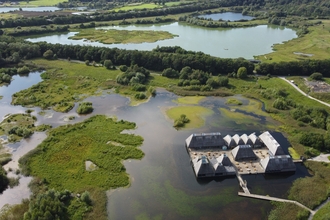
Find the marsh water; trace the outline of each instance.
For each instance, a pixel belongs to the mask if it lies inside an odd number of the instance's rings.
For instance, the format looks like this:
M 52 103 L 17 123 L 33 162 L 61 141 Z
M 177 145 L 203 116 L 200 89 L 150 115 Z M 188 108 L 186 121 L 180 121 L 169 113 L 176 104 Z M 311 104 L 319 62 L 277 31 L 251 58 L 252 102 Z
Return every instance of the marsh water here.
M 216 20 L 231 21 L 247 20 L 251 20 L 255 17 L 244 15 L 240 14 L 242 13 L 227 12 L 223 12 L 225 13 L 220 13 L 208 14 L 200 15 L 197 17 L 208 19 Z
M 269 124 L 278 125 L 275 121 L 263 116 L 254 115 L 257 122 L 242 124 L 226 119 L 219 109 L 228 107 L 225 103 L 226 99 L 218 97 L 206 97 L 199 105 L 212 109 L 214 114 L 206 118 L 204 127 L 188 130 L 177 130 L 172 127 L 173 123 L 164 114 L 165 109 L 179 105 L 172 101 L 179 97 L 163 89 L 157 89 L 157 95 L 148 101 L 137 106 L 130 106 L 128 98 L 115 94 L 106 92 L 100 96 L 91 96 L 85 100 L 93 103 L 94 111 L 91 115 L 78 116 L 75 112 L 76 107 L 68 113 L 57 113 L 47 109 L 40 115 L 41 109 L 33 108 L 33 115 L 37 116 L 39 124 L 50 124 L 56 127 L 68 123 L 76 123 L 96 114 L 104 114 L 137 123 L 137 129 L 125 131 L 139 135 L 145 139 L 141 148 L 145 155 L 142 160 L 129 160 L 123 161 L 131 180 L 131 186 L 107 191 L 108 201 L 107 208 L 110 219 L 221 219 L 265 219 L 271 208 L 270 202 L 238 197 L 239 185 L 236 178 L 196 180 L 184 144 L 185 139 L 193 132 L 213 132 L 218 131 L 225 134 L 260 132 L 267 129 Z M 295 179 L 308 175 L 307 169 L 297 163 L 297 170 L 294 174 L 278 175 L 246 175 L 242 177 L 247 180 L 251 192 L 266 195 L 285 197 L 287 191 Z M 9 95 L 40 81 L 39 73 L 31 73 L 29 77 L 15 76 L 13 83 L 6 87 L 1 87 L 0 94 L 4 96 L 0 108 L 2 119 L 5 114 L 24 112 L 25 108 L 18 106 L 11 106 L 8 100 Z M 5 166 L 7 170 L 11 167 L 15 169 L 17 159 L 33 148 L 47 136 L 43 133 L 36 133 L 30 138 L 8 146 L 13 152 L 13 163 Z M 21 185 L 7 190 L 0 197 L 0 207 L 6 203 L 14 204 L 29 196 L 27 185 L 30 177 L 21 177 Z M 289 144 L 281 133 L 272 133 L 286 151 Z M 248 100 L 240 96 L 235 96 L 236 99 L 240 99 L 245 104 Z M 77 117 L 72 121 L 67 120 L 69 114 Z M 23 82 L 30 80 L 30 84 Z M 245 114 L 251 116 L 251 112 Z
M 70 32 L 66 34 L 58 34 L 33 38 L 29 38 L 26 40 L 33 42 L 40 42 L 45 41 L 49 43 L 53 43 L 79 45 L 85 45 L 115 48 L 135 50 L 151 50 L 159 46 L 179 46 L 186 50 L 199 51 L 213 56 L 225 58 L 236 58 L 241 57 L 252 60 L 253 56 L 260 55 L 272 52 L 272 46 L 297 37 L 296 32 L 291 29 L 277 26 L 263 25 L 253 27 L 239 28 L 214 29 L 198 27 L 175 22 L 170 24 L 150 25 L 139 25 L 117 26 L 101 27 L 106 31 L 109 29 L 123 30 L 166 31 L 177 36 L 171 39 L 163 40 L 152 43 L 142 43 L 136 44 L 132 43 L 122 44 L 105 44 L 98 42 L 94 42 L 86 40 L 73 40 L 68 38 L 75 35 L 78 32 Z

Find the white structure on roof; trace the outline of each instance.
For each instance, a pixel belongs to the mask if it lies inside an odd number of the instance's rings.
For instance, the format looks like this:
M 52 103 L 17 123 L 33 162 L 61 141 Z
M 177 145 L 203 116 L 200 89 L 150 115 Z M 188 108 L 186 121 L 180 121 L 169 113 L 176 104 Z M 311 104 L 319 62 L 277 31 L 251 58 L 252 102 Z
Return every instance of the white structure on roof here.
M 279 156 L 271 156 L 260 160 L 260 163 L 263 168 L 264 168 L 265 172 L 266 173 L 285 172 L 294 172 L 296 169 L 296 167 L 292 159 L 289 155 L 283 155 Z
M 270 154 L 270 156 L 284 155 L 284 152 L 280 145 L 268 131 L 262 133 L 259 137 L 261 141 L 262 141 L 269 150 Z
M 248 136 L 252 143 L 251 147 L 252 146 L 254 148 L 258 148 L 262 147 L 261 141 L 260 140 L 256 135 L 255 133 L 252 133 Z
M 242 134 L 244 135 L 240 135 L 242 136 L 240 137 L 246 146 L 247 145 L 251 145 L 252 147 L 253 143 L 250 139 L 248 135 L 247 137 L 247 134 Z
M 244 142 L 238 134 L 236 134 L 232 137 L 236 144 L 236 146 L 240 145 L 244 145 Z
M 226 144 L 229 148 L 233 148 L 237 146 L 235 142 L 231 136 L 229 135 L 227 135 L 223 138 Z

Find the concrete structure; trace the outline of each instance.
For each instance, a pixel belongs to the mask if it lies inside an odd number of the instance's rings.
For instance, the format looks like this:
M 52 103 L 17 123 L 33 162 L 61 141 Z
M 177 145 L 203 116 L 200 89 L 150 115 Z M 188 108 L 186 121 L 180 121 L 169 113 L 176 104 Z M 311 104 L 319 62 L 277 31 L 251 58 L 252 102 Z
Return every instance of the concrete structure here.
M 264 168 L 266 174 L 267 173 L 286 172 L 295 172 L 296 168 L 296 167 L 292 159 L 289 155 L 282 155 L 280 156 L 270 156 L 266 158 L 260 160 L 260 163 L 263 168 Z
M 236 147 L 231 151 L 231 152 L 235 160 L 235 161 L 250 160 L 256 160 L 257 158 L 257 157 L 253 151 L 251 146 L 249 145 L 240 145 Z
M 226 144 L 221 134 L 222 133 L 216 132 L 218 133 L 209 133 L 193 134 L 189 136 L 186 140 L 186 146 L 189 148 L 208 148 L 221 147 L 226 146 Z
M 284 152 L 280 145 L 267 130 L 266 132 L 262 133 L 259 137 L 260 139 L 263 143 L 269 150 L 269 152 L 271 156 L 284 155 Z

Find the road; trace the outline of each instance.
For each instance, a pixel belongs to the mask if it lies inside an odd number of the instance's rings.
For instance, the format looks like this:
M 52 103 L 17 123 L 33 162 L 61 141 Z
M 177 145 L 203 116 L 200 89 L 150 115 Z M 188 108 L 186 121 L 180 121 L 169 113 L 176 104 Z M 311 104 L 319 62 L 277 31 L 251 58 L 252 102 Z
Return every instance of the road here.
M 322 101 L 310 96 L 304 92 L 293 83 L 285 78 L 283 77 L 278 77 L 281 79 L 285 81 L 295 88 L 296 90 L 305 96 L 320 103 L 329 107 L 330 107 L 330 104 Z

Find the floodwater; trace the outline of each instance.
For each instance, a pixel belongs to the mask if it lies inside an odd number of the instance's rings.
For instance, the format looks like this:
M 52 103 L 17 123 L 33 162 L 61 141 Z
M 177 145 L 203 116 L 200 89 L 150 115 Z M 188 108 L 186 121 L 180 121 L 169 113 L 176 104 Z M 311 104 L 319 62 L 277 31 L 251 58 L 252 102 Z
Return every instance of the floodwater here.
M 169 121 L 164 114 L 165 109 L 179 105 L 172 101 L 179 97 L 163 89 L 157 89 L 157 95 L 148 101 L 137 106 L 129 106 L 129 99 L 116 94 L 104 94 L 100 96 L 92 96 L 85 100 L 93 103 L 94 110 L 92 114 L 80 116 L 75 113 L 76 106 L 68 113 L 57 113 L 47 109 L 43 115 L 37 114 L 42 110 L 34 108 L 39 124 L 50 124 L 56 127 L 68 123 L 76 123 L 96 114 L 104 114 L 137 123 L 137 129 L 125 131 L 139 135 L 145 139 L 141 148 L 145 155 L 142 160 L 128 160 L 123 162 L 131 179 L 130 187 L 107 191 L 108 201 L 107 206 L 109 219 L 134 219 L 138 218 L 163 219 L 246 219 L 265 219 L 271 208 L 270 202 L 239 197 L 236 193 L 240 190 L 237 178 L 196 180 L 190 161 L 184 145 L 185 140 L 192 132 L 220 132 L 224 135 L 236 133 L 240 134 L 256 132 L 261 132 L 267 128 L 267 123 L 274 123 L 269 118 L 260 116 L 260 123 L 258 127 L 243 126 L 233 123 L 229 126 L 224 122 L 219 108 L 229 108 L 225 104 L 225 98 L 217 97 L 207 97 L 199 104 L 213 110 L 214 114 L 206 119 L 206 123 L 203 127 L 191 130 L 177 130 L 173 128 L 173 122 Z M 296 173 L 284 175 L 251 175 L 243 176 L 247 181 L 252 193 L 259 193 L 265 195 L 284 197 L 293 180 L 308 175 L 306 168 L 298 164 Z M 37 146 L 45 137 L 45 133 L 36 133 L 30 139 L 24 140 L 17 144 L 9 145 L 13 152 L 14 161 L 18 161 L 18 157 Z M 29 195 L 20 192 L 29 192 L 26 184 L 22 182 L 19 186 L 8 190 L 0 196 L 1 206 L 6 203 L 14 204 Z M 19 112 L 25 109 L 17 105 L 18 110 L 10 109 L 0 104 L 0 112 L 4 115 L 13 112 Z M 279 133 L 273 133 L 281 145 L 287 150 L 288 144 L 285 138 Z M 1 93 L 6 94 L 7 90 L 11 90 L 11 85 L 2 88 Z M 249 101 L 243 97 L 236 96 L 245 103 Z M 66 120 L 71 115 L 77 117 L 71 121 Z M 7 164 L 6 169 L 12 166 L 14 169 L 17 164 Z M 21 179 L 28 182 L 30 179 L 21 176 Z M 35 77 L 35 83 L 39 82 L 41 78 Z M 19 81 L 19 75 L 15 80 Z
M 84 45 L 135 50 L 151 50 L 159 46 L 179 46 L 186 50 L 199 51 L 216 57 L 229 58 L 235 58 L 242 57 L 247 59 L 251 59 L 256 55 L 266 54 L 272 52 L 272 46 L 297 37 L 296 32 L 292 29 L 267 25 L 262 25 L 254 27 L 238 28 L 214 29 L 199 27 L 175 22 L 170 24 L 150 25 L 108 26 L 110 27 L 102 27 L 105 31 L 108 29 L 125 30 L 162 31 L 166 31 L 178 36 L 171 39 L 163 40 L 152 43 L 142 43 L 136 44 L 132 43 L 122 44 L 105 44 L 98 42 L 93 42 L 86 40 L 73 40 L 68 38 L 75 35 L 78 32 L 70 32 L 66 34 L 58 34 L 31 38 L 26 39 L 31 42 L 40 42 L 44 41 L 55 44 Z
M 248 20 L 252 20 L 254 17 L 249 16 L 245 15 L 240 14 L 242 13 L 227 12 L 223 12 L 225 13 L 220 13 L 208 14 L 200 15 L 197 17 L 208 19 L 216 20 L 231 21 Z

